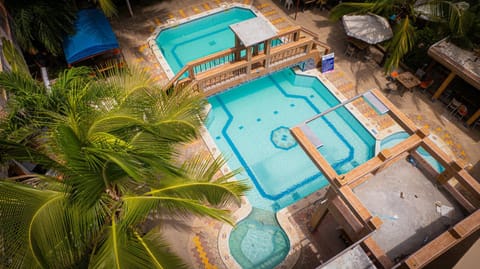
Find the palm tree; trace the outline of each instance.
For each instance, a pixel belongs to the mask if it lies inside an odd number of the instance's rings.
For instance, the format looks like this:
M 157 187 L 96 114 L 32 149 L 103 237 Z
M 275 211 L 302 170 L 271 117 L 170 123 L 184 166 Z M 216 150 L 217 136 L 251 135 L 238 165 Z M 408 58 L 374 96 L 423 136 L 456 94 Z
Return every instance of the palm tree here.
M 225 161 L 201 155 L 182 161 L 178 145 L 189 142 L 197 137 L 203 118 L 204 98 L 188 89 L 174 89 L 167 92 L 156 87 L 146 74 L 130 70 L 116 71 L 108 77 L 99 79 L 83 76 L 89 70 L 73 68 L 62 73 L 38 108 L 27 112 L 33 119 L 19 123 L 16 130 L 24 130 L 19 138 L 14 134 L 3 131 L 0 135 L 1 161 L 14 160 L 36 162 L 51 171 L 44 175 L 36 174 L 4 179 L 0 184 L 0 247 L 3 267 L 22 268 L 48 267 L 53 268 L 185 268 L 181 260 L 170 252 L 159 231 L 160 218 L 167 216 L 181 217 L 191 213 L 233 223 L 226 210 L 221 208 L 232 202 L 239 202 L 239 198 L 248 188 L 243 181 L 229 181 L 237 172 L 220 175 L 219 170 Z M 30 87 L 43 87 L 24 78 L 13 80 L 0 79 L 1 84 L 15 97 L 8 99 L 22 101 L 15 93 L 26 91 Z M 35 130 L 27 125 L 36 124 Z
M 63 51 L 62 46 L 63 38 L 68 35 L 74 33 L 75 10 L 73 6 L 73 1 L 69 0 L 60 1 L 56 0 L 6 0 L 5 5 L 13 20 L 13 30 L 16 40 L 21 47 L 26 51 L 34 53 L 44 48 L 54 55 L 59 55 Z
M 112 0 L 94 0 L 100 7 L 107 16 L 111 16 L 116 14 L 117 13 L 117 9 L 115 5 Z M 129 0 L 125 0 L 128 10 L 131 16 L 133 17 L 134 14 L 133 13 L 130 2 Z
M 406 0 L 402 1 L 396 0 L 373 0 L 375 1 L 357 2 L 349 2 L 341 3 L 331 10 L 330 17 L 333 21 L 338 20 L 344 15 L 349 14 L 360 14 L 373 13 L 387 18 L 392 22 L 394 35 L 392 39 L 386 42 L 386 54 L 388 57 L 385 62 L 385 70 L 389 71 L 397 67 L 405 54 L 412 50 L 415 44 L 415 25 L 417 18 L 421 15 L 426 16 L 431 20 L 449 25 L 450 32 L 465 36 L 466 30 L 463 28 L 467 26 L 464 22 L 465 18 L 464 14 L 464 10 L 461 5 L 456 4 L 451 1 L 427 0 L 423 1 L 413 0 Z M 428 7 L 429 13 L 423 13 L 417 8 L 420 4 L 424 6 Z

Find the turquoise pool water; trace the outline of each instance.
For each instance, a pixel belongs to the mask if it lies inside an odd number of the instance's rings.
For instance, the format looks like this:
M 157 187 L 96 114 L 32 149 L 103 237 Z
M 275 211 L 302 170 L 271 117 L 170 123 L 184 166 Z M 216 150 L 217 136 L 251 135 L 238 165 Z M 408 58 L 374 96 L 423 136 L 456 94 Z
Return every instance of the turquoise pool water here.
M 401 131 L 403 132 L 398 132 L 391 135 L 387 137 L 382 140 L 380 146 L 380 150 L 384 150 L 382 149 L 393 147 L 410 136 L 407 132 Z M 439 173 L 442 173 L 445 169 L 440 163 L 423 148 L 419 147 L 417 151 L 421 156 L 423 158 Z
M 290 128 L 335 105 L 340 103 L 317 78 L 296 75 L 290 68 L 270 75 L 236 87 L 228 91 L 208 98 L 212 108 L 208 116 L 206 126 L 215 142 L 223 154 L 227 157 L 230 168 L 234 169 L 242 167 L 245 171 L 238 178 L 249 178 L 254 188 L 246 194 L 252 206 L 274 212 L 289 205 L 327 185 L 327 181 L 289 132 Z M 343 174 L 373 157 L 375 141 L 351 113 L 342 107 L 308 124 L 324 144 L 319 150 L 339 174 Z
M 256 17 L 256 16 L 251 10 L 237 7 L 235 7 L 185 23 L 161 31 L 157 37 L 156 42 L 170 67 L 175 74 L 184 66 L 191 61 L 207 56 L 220 51 L 234 47 L 234 34 L 228 26 L 232 24 Z
M 266 269 L 273 268 L 283 260 L 288 253 L 290 246 L 288 238 L 284 231 L 280 228 L 273 212 L 254 208 L 249 217 L 237 224 L 237 228 L 232 231 L 229 240 L 230 250 L 239 264 L 244 268 Z
M 237 177 L 249 179 L 254 188 L 246 194 L 253 208 L 252 213 L 245 219 L 238 223 L 230 235 L 229 244 L 231 254 L 243 268 L 273 268 L 285 258 L 290 248 L 288 239 L 275 219 L 275 212 L 326 186 L 328 182 L 290 134 L 290 128 L 340 103 L 319 80 L 313 77 L 297 75 L 290 69 L 285 69 L 213 96 L 208 99 L 212 107 L 206 122 L 207 129 L 218 147 L 228 160 L 228 164 L 231 169 L 243 168 L 244 172 Z M 307 124 L 325 145 L 318 149 L 338 173 L 344 174 L 374 156 L 375 140 L 350 112 L 344 108 L 340 108 Z

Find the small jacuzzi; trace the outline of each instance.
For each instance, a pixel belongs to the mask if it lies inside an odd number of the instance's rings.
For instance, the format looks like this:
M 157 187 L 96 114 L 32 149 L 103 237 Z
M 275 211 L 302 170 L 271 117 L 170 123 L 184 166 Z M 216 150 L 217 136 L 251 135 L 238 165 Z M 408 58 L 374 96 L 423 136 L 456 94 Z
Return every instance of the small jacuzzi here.
M 380 144 L 380 151 L 387 148 L 390 148 L 396 145 L 410 136 L 407 132 L 401 131 L 403 132 L 398 132 L 391 135 L 383 139 Z M 417 151 L 423 159 L 427 161 L 438 173 L 442 173 L 445 169 L 440 163 L 423 148 L 419 147 Z

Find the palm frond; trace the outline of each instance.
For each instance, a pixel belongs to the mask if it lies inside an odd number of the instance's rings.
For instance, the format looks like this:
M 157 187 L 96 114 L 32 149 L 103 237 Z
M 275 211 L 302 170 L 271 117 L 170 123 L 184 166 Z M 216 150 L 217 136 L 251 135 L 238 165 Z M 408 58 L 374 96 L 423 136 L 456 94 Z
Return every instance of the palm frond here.
M 388 43 L 386 49 L 390 55 L 385 64 L 385 68 L 387 72 L 391 71 L 392 69 L 397 67 L 405 54 L 413 48 L 415 40 L 415 28 L 411 23 L 409 17 L 406 17 L 399 22 L 394 29 L 394 35 L 392 39 Z
M 26 63 L 21 52 L 17 50 L 17 49 L 13 43 L 13 42 L 3 37 L 2 38 L 2 48 L 3 54 L 11 67 L 13 72 L 17 72 L 26 74 L 30 75 L 27 64 Z
M 4 163 L 13 160 L 20 161 L 20 162 L 24 161 L 43 165 L 45 167 L 50 167 L 55 168 L 55 162 L 46 155 L 28 146 L 18 143 L 0 139 L 0 162 Z
M 15 36 L 17 41 L 22 48 L 28 51 L 34 52 L 44 47 L 53 54 L 57 55 L 62 52 L 62 45 L 63 37 L 74 32 L 73 24 L 75 17 L 75 10 L 72 6 L 72 1 L 58 1 L 36 0 L 27 0 L 23 1 L 6 1 L 6 6 L 13 18 L 14 30 Z M 41 44 L 40 48 L 34 47 L 39 43 Z
M 149 254 L 150 257 L 155 264 L 159 265 L 163 268 L 173 268 L 184 269 L 188 268 L 181 259 L 169 250 L 168 245 L 162 238 L 160 230 L 161 229 L 155 228 L 142 237 L 138 233 L 134 233 L 137 239 L 144 247 Z
M 330 11 L 329 15 L 329 19 L 333 21 L 337 21 L 341 19 L 343 15 L 352 14 L 364 14 L 368 12 L 371 12 L 372 10 L 376 5 L 375 3 L 368 3 L 370 2 L 361 3 L 345 2 L 337 5 Z
M 149 214 L 156 212 L 160 213 L 162 215 L 168 215 L 178 217 L 184 217 L 193 214 L 199 216 L 207 216 L 233 225 L 233 220 L 230 218 L 228 210 L 215 208 L 208 205 L 203 201 L 196 199 L 191 199 L 159 194 L 161 195 L 147 196 L 149 195 L 139 196 L 125 196 L 123 200 L 124 204 L 124 210 L 122 218 L 126 227 L 135 225 L 144 221 Z
M 94 2 L 98 3 L 100 7 L 105 14 L 105 15 L 109 17 L 113 16 L 117 14 L 117 10 L 115 5 L 112 0 L 94 0 Z
M 142 243 L 131 229 L 122 229 L 123 226 L 113 217 L 111 225 L 104 230 L 104 236 L 97 244 L 90 259 L 89 268 L 118 268 L 163 268 L 158 266 L 158 260 L 152 260 L 150 253 L 148 253 L 149 248 L 145 248 L 145 244 Z
M 3 245 L 2 250 L 7 252 L 6 257 L 12 257 L 7 261 L 13 268 L 23 268 L 34 265 L 51 268 L 63 268 L 72 266 L 80 260 L 88 246 L 89 241 L 97 234 L 103 224 L 102 211 L 97 209 L 78 211 L 79 208 L 71 205 L 67 207 L 65 195 L 60 192 L 34 189 L 24 185 L 0 182 L 0 230 Z

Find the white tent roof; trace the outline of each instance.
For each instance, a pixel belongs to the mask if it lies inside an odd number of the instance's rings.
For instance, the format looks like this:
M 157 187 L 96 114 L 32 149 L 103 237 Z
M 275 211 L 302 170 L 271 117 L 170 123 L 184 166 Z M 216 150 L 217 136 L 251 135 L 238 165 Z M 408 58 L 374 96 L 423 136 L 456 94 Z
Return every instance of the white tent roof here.
M 367 15 L 344 15 L 342 18 L 343 24 L 347 35 L 354 38 L 361 40 L 369 44 L 376 44 L 389 39 L 393 37 L 392 30 L 387 20 L 383 17 L 373 14 L 369 14 Z
M 257 17 L 247 20 L 243 21 L 239 23 L 233 24 L 229 26 L 232 30 L 237 36 L 243 44 L 244 46 L 248 47 L 252 45 L 257 44 L 264 41 L 272 38 L 277 35 L 276 30 L 271 26 L 269 22 L 265 21 L 262 17 Z

